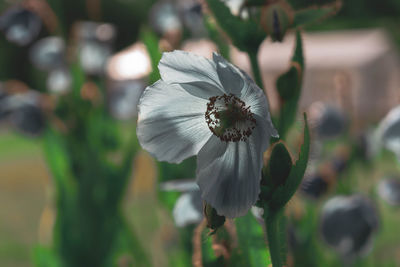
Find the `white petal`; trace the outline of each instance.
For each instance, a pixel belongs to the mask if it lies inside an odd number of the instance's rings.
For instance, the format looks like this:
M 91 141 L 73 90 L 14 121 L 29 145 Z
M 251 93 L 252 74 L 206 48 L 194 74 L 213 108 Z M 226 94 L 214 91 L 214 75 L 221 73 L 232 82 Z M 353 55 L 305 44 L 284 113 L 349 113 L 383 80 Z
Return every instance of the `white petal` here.
M 273 124 L 270 115 L 268 102 L 266 96 L 262 90 L 251 80 L 245 85 L 245 86 L 241 93 L 240 99 L 245 102 L 246 106 L 250 107 L 251 112 L 256 116 L 257 124 L 259 124 L 265 129 L 266 129 L 269 135 L 275 137 L 279 137 L 278 133 Z
M 239 95 L 244 85 L 244 79 L 241 74 L 238 68 L 237 68 L 226 60 L 221 56 L 214 52 L 213 55 L 213 59 L 216 65 L 218 76 L 221 83 L 225 90 L 226 92 L 234 94 Z
M 262 155 L 263 151 L 260 144 L 256 143 L 260 137 L 254 138 L 250 138 L 245 142 L 233 142 L 225 143 L 220 141 L 218 137 L 212 136 L 210 139 L 199 152 L 197 163 L 197 171 L 196 180 L 200 188 L 202 198 L 208 203 L 216 209 L 218 214 L 231 218 L 245 215 L 250 208 L 257 201 L 260 189 L 260 185 L 262 162 Z
M 158 66 L 162 80 L 168 83 L 181 83 L 202 82 L 206 82 L 222 90 L 222 86 L 220 82 L 216 71 L 216 67 L 214 62 L 210 60 L 200 56 L 186 52 L 175 50 L 177 51 L 163 53 L 163 55 L 160 61 Z
M 264 219 L 263 217 L 264 213 L 264 209 L 262 208 L 256 207 L 258 206 L 254 206 L 251 208 L 251 212 L 258 222 L 263 225 L 264 223 Z
M 211 97 L 216 96 L 223 95 L 225 92 L 211 84 L 206 82 L 192 82 L 188 83 L 180 83 L 180 86 L 193 96 L 199 97 L 207 100 Z
M 191 156 L 196 155 L 212 134 L 205 121 L 206 100 L 192 96 L 178 85 L 167 84 L 161 80 L 151 86 L 147 87 L 142 96 L 138 106 L 139 112 L 138 118 L 137 135 L 140 143 L 142 147 L 153 155 L 160 161 L 165 161 L 173 163 L 178 163 Z

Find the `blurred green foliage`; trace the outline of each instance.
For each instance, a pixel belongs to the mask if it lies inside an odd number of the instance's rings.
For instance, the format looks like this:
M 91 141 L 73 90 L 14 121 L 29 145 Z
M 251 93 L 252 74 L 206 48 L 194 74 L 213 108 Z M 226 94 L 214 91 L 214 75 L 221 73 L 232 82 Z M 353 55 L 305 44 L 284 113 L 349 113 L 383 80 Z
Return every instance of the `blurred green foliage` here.
M 235 220 L 235 222 L 238 239 L 239 248 L 233 256 L 231 260 L 234 264 L 232 266 L 267 266 L 271 263 L 269 252 L 265 244 L 264 229 L 250 211 L 246 216 L 240 217 Z
M 58 115 L 65 124 L 69 125 L 67 133 L 62 133 L 49 129 L 45 137 L 45 151 L 48 163 L 53 174 L 57 193 L 57 199 L 56 203 L 58 211 L 55 232 L 55 246 L 62 259 L 62 266 L 111 266 L 113 259 L 112 255 L 117 252 L 114 248 L 124 244 L 129 247 L 121 250 L 132 253 L 134 261 L 140 265 L 146 264 L 147 260 L 145 253 L 127 228 L 120 210 L 120 203 L 130 175 L 134 155 L 138 148 L 134 127 L 131 131 L 132 135 L 127 146 L 123 145 L 121 138 L 117 131 L 118 127 L 109 116 L 103 106 L 96 106 L 88 100 L 82 99 L 80 92 L 76 92 L 64 97 L 58 108 Z M 83 87 L 83 75 L 80 68 L 76 67 L 72 70 L 75 90 Z M 113 157 L 116 152 L 122 153 L 120 162 L 114 163 Z M 120 248 L 117 253 L 122 253 Z

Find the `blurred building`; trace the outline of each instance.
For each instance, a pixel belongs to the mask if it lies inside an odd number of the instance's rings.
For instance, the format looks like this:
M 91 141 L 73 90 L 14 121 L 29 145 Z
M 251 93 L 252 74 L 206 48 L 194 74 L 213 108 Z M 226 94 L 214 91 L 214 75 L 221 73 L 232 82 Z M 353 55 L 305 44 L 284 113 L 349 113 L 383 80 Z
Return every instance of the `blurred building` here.
M 378 121 L 394 106 L 400 103 L 400 79 L 397 74 L 400 70 L 400 63 L 397 51 L 385 32 L 379 29 L 365 30 L 341 31 L 318 33 L 303 33 L 303 42 L 306 68 L 299 110 L 304 112 L 314 101 L 320 101 L 332 106 L 336 106 L 344 111 L 350 116 L 351 128 L 354 131 L 360 130 L 369 123 Z M 268 93 L 272 110 L 276 110 L 278 101 L 275 86 L 275 82 L 279 75 L 287 69 L 294 49 L 294 35 L 287 35 L 283 43 L 273 43 L 268 39 L 261 46 L 258 57 L 263 77 L 264 83 Z M 250 73 L 250 65 L 246 54 L 232 49 L 232 61 Z

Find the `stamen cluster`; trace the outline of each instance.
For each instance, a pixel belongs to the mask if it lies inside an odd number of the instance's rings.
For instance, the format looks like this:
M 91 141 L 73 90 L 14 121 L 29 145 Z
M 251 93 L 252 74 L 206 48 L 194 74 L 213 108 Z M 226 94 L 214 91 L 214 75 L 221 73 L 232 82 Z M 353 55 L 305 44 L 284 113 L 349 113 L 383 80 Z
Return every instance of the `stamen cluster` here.
M 256 120 L 250 110 L 250 107 L 246 107 L 245 102 L 232 94 L 227 95 L 225 94 L 221 96 L 214 96 L 209 98 L 209 102 L 207 104 L 207 109 L 205 113 L 205 118 L 209 128 L 213 134 L 220 138 L 221 141 L 230 142 L 246 141 L 251 134 L 256 125 Z

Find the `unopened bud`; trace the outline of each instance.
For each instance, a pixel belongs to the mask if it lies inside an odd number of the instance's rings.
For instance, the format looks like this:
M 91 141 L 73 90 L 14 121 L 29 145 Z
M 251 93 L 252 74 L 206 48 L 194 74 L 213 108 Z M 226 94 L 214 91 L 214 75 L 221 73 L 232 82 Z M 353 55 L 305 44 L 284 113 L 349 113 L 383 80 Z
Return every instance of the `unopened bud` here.
M 268 169 L 269 171 L 269 176 L 274 187 L 275 186 L 279 186 L 284 185 L 290 173 L 292 166 L 292 160 L 291 156 L 283 142 L 279 142 L 274 145 L 270 156 Z
M 262 26 L 266 33 L 270 35 L 273 41 L 277 41 L 281 42 L 283 39 L 286 32 L 293 22 L 293 13 L 290 6 L 286 3 L 280 0 L 278 3 L 266 6 L 263 9 L 261 21 Z

